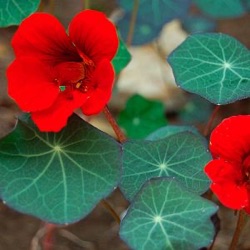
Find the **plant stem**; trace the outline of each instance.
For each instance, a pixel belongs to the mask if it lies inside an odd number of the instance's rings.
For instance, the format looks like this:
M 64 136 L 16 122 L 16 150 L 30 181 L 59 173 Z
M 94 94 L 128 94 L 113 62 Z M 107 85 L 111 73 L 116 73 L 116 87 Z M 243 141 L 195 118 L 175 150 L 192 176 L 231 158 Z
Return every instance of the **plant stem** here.
M 208 135 L 211 129 L 211 127 L 213 123 L 218 111 L 220 107 L 221 106 L 217 105 L 216 106 L 213 111 L 207 124 L 204 130 L 203 135 L 206 136 Z
M 107 201 L 103 199 L 101 202 L 102 205 L 109 211 L 112 216 L 116 221 L 119 225 L 121 221 L 119 216 Z
M 83 7 L 84 5 L 83 9 L 86 9 L 84 10 L 89 9 L 90 9 L 90 4 L 89 0 L 83 0 Z
M 240 210 L 239 212 L 238 219 L 235 231 L 230 245 L 229 250 L 236 250 L 240 236 L 241 233 L 247 221 L 247 215 L 244 210 Z
M 129 46 L 131 45 L 134 33 L 135 26 L 138 12 L 139 6 L 139 0 L 134 0 L 134 3 L 131 17 L 130 22 L 128 34 L 126 43 L 128 47 Z
M 105 106 L 104 111 L 103 109 L 103 113 L 104 113 L 106 118 L 112 127 L 116 135 L 119 142 L 122 143 L 126 141 L 127 139 L 126 137 L 118 125 L 116 121 L 109 110 L 108 106 Z
M 43 249 L 46 250 L 52 250 L 53 246 L 54 230 L 55 232 L 56 226 L 56 225 L 48 223 L 45 223 L 45 233 L 42 244 L 43 245 Z

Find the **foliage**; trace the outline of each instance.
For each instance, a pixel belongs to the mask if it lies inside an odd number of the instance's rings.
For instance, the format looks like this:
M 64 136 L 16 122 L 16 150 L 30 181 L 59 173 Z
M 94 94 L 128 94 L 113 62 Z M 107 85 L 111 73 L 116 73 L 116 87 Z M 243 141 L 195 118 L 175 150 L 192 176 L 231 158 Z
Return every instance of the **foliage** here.
M 165 111 L 164 107 L 162 103 L 158 101 L 149 100 L 137 94 L 128 99 L 125 109 L 121 111 L 118 117 L 118 122 L 121 127 L 125 130 L 127 135 L 131 138 L 145 138 L 148 134 L 161 127 L 166 125 L 167 121 L 165 117 Z
M 132 15 L 136 14 L 132 45 L 140 45 L 157 40 L 164 25 L 177 17 L 190 33 L 194 32 L 168 56 L 168 61 L 173 71 L 176 84 L 182 89 L 192 94 L 189 102 L 177 113 L 177 121 L 188 124 L 207 123 L 211 112 L 212 103 L 218 105 L 231 103 L 250 97 L 250 57 L 249 50 L 235 38 L 221 33 L 205 33 L 216 29 L 217 19 L 241 16 L 249 10 L 250 4 L 248 0 L 191 1 L 201 10 L 199 15 L 190 15 L 191 0 L 139 0 L 138 12 L 134 14 L 134 1 L 118 0 L 117 2 L 124 11 L 124 16 L 118 23 L 118 29 L 101 13 L 89 10 L 81 12 L 69 27 L 69 35 L 54 17 L 45 13 L 33 14 L 24 21 L 22 20 L 37 10 L 40 1 L 8 1 L 0 0 L 0 27 L 21 24 L 12 41 L 16 58 L 7 71 L 9 95 L 14 93 L 21 110 L 32 113 L 20 116 L 13 131 L 0 140 L 0 198 L 9 206 L 16 210 L 36 217 L 46 222 L 61 224 L 73 223 L 87 216 L 100 201 L 108 196 L 118 186 L 129 203 L 129 207 L 121 222 L 119 234 L 129 247 L 136 250 L 181 249 L 199 249 L 212 243 L 215 231 L 210 218 L 218 209 L 215 204 L 201 197 L 208 189 L 210 185 L 223 204 L 233 209 L 243 209 L 249 214 L 249 116 L 241 116 L 230 118 L 217 127 L 211 135 L 209 150 L 207 140 L 195 127 L 171 125 L 166 116 L 168 109 L 161 101 L 147 99 L 137 94 L 128 99 L 126 106 L 118 115 L 118 124 L 125 132 L 128 138 L 124 136 L 111 115 L 107 115 L 107 104 L 110 99 L 114 81 L 114 71 L 118 76 L 128 64 L 132 57 L 125 43 L 130 27 Z M 76 108 L 81 108 L 85 115 L 95 115 L 103 110 L 116 134 L 117 140 L 96 128 L 75 114 L 71 115 Z M 61 126 L 49 133 L 34 123 L 34 112 L 43 114 L 43 126 L 50 126 L 59 122 Z M 117 32 L 122 34 L 118 46 Z M 40 18 L 46 16 L 46 22 L 41 22 Z M 54 95 L 61 98 L 54 103 Z M 232 125 L 231 120 L 241 121 Z M 210 179 L 212 184 L 204 172 L 204 168 Z M 66 118 L 60 123 L 62 117 Z

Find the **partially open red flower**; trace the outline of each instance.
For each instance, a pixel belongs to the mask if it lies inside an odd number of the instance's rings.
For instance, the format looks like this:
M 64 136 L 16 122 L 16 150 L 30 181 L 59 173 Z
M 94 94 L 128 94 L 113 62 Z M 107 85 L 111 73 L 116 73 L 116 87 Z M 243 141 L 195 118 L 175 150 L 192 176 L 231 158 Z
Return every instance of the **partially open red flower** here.
M 214 130 L 211 135 L 210 142 L 210 149 L 213 156 L 214 160 L 210 161 L 205 168 L 206 173 L 212 181 L 211 188 L 223 205 L 235 210 L 243 209 L 248 213 L 250 213 L 250 128 L 250 115 L 240 115 L 238 116 L 234 116 L 224 120 Z
M 91 10 L 87 10 L 80 13 L 74 17 L 69 26 L 69 35 L 66 34 L 64 28 L 56 18 L 49 14 L 41 13 L 37 13 L 32 15 L 23 21 L 14 36 L 12 42 L 16 58 L 7 71 L 9 95 L 14 98 L 22 110 L 31 113 L 31 117 L 41 131 L 52 131 L 56 132 L 66 125 L 68 117 L 73 113 L 75 109 L 80 108 L 84 114 L 89 115 L 99 113 L 104 107 L 110 99 L 114 80 L 114 72 L 111 61 L 116 53 L 118 46 L 118 39 L 115 27 L 101 12 Z

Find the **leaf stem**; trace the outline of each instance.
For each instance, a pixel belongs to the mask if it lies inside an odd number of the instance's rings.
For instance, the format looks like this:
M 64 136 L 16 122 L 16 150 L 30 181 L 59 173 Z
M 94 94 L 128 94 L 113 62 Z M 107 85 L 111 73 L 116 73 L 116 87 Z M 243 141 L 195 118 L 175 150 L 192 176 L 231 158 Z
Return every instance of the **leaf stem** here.
M 84 10 L 89 9 L 90 9 L 90 4 L 89 0 L 83 0 L 83 9 L 86 9 Z
M 104 107 L 103 113 L 104 113 L 106 118 L 112 127 L 116 135 L 119 142 L 122 143 L 126 141 L 127 139 L 126 137 L 118 125 L 116 121 L 112 115 L 108 107 L 109 106 L 105 106 L 105 109 Z
M 211 127 L 218 112 L 220 108 L 219 104 L 218 106 L 217 104 L 213 111 L 207 124 L 204 130 L 203 135 L 206 136 L 208 135 L 211 129 Z
M 134 0 L 133 8 L 131 17 L 130 22 L 128 34 L 126 43 L 128 47 L 129 46 L 131 45 L 134 33 L 135 26 L 138 12 L 139 8 L 139 2 L 141 1 L 137 0 Z
M 229 250 L 236 250 L 241 233 L 247 221 L 247 215 L 244 210 L 240 210 L 239 212 L 236 228 L 230 245 Z
M 45 227 L 44 225 L 45 230 L 45 234 L 43 238 L 43 243 L 42 241 L 43 249 L 46 250 L 52 250 L 53 248 L 53 244 L 54 234 L 56 227 L 56 225 L 48 223 L 45 223 Z
M 121 221 L 119 216 L 107 201 L 103 199 L 101 202 L 102 205 L 109 211 L 112 216 L 116 221 L 119 225 Z

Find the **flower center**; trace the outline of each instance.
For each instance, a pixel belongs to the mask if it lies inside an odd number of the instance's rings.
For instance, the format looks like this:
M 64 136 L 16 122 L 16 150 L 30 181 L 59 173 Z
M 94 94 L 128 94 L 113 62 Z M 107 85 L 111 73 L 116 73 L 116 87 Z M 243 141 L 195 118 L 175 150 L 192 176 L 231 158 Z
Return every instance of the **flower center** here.
M 85 93 L 93 89 L 93 86 L 91 86 L 91 76 L 95 66 L 92 60 L 88 59 L 84 59 L 83 62 L 64 62 L 59 64 L 55 66 L 55 73 L 56 77 L 54 81 L 58 86 L 61 92 L 68 91 L 78 90 L 84 93 Z

